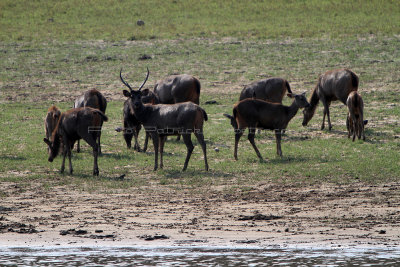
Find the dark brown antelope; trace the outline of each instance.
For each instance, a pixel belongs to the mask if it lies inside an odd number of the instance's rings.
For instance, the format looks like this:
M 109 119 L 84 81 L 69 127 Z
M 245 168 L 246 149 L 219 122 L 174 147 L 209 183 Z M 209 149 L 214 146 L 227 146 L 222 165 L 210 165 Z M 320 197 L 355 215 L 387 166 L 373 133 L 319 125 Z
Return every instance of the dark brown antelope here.
M 206 152 L 206 145 L 203 134 L 203 124 L 207 119 L 207 114 L 202 108 L 192 102 L 188 102 L 173 104 L 160 104 L 156 105 L 148 104 L 143 104 L 141 90 L 148 78 L 149 74 L 148 68 L 146 78 L 138 90 L 133 90 L 129 84 L 123 80 L 121 72 L 120 73 L 120 78 L 123 84 L 128 87 L 130 91 L 123 90 L 123 94 L 127 97 L 130 102 L 129 105 L 133 108 L 135 115 L 138 120 L 144 127 L 147 133 L 151 134 L 155 153 L 154 171 L 158 169 L 158 152 L 160 149 L 160 168 L 163 168 L 163 152 L 166 136 L 181 134 L 187 149 L 187 154 L 182 172 L 186 170 L 190 158 L 194 147 L 191 140 L 191 132 L 195 135 L 203 151 L 205 165 L 205 169 L 208 170 L 208 166 Z
M 82 95 L 77 98 L 74 103 L 74 108 L 87 107 L 91 107 L 97 109 L 98 109 L 102 112 L 105 113 L 107 105 L 107 102 L 105 98 L 99 91 L 95 89 L 92 89 L 87 91 Z M 101 148 L 100 141 L 101 133 L 99 133 L 97 142 L 98 142 L 99 155 L 100 153 L 101 155 Z M 80 150 L 80 140 L 77 140 L 77 151 L 79 154 Z
M 124 120 L 124 125 L 123 130 L 119 127 L 115 130 L 119 132 L 122 130 L 123 134 L 126 144 L 129 149 L 131 148 L 131 141 L 133 136 L 135 139 L 134 150 L 140 152 L 142 151 L 139 144 L 138 140 L 138 136 L 141 129 L 141 124 L 138 120 L 135 115 L 134 110 L 129 99 L 124 102 L 123 112 Z M 158 104 L 159 102 L 157 96 L 153 92 L 148 89 L 144 89 L 142 92 L 142 103 Z M 146 133 L 145 143 L 143 148 L 143 152 L 147 151 L 148 138 L 150 137 Z
M 198 79 L 190 75 L 184 74 L 182 75 L 172 75 L 156 83 L 153 92 L 147 89 L 142 90 L 142 102 L 145 104 L 149 103 L 154 104 L 171 104 L 190 101 L 199 105 L 200 87 L 200 83 Z M 124 128 L 117 127 L 116 131 L 123 131 L 123 135 L 128 148 L 130 148 L 132 137 L 135 137 L 135 142 L 134 149 L 139 152 L 141 151 L 145 152 L 147 149 L 148 140 L 150 135 L 146 134 L 143 150 L 141 150 L 138 142 L 138 138 L 141 126 L 134 114 L 133 110 L 129 105 L 129 99 L 125 101 L 123 110 L 124 118 Z M 179 140 L 179 134 L 176 140 Z
M 270 78 L 254 82 L 244 87 L 240 95 L 239 101 L 243 100 L 247 98 L 254 98 L 264 100 L 269 102 L 278 103 L 282 103 L 282 100 L 286 92 L 292 94 L 290 86 L 287 80 L 280 78 Z
M 161 104 L 172 104 L 190 101 L 196 104 L 199 104 L 200 90 L 200 83 L 198 79 L 190 75 L 183 74 L 181 75 L 173 75 L 166 78 L 160 81 L 156 84 L 154 88 L 154 92 L 157 96 Z
M 362 135 L 363 140 L 365 140 L 364 126 L 368 121 L 363 121 L 363 113 L 364 105 L 363 100 L 361 96 L 358 92 L 354 91 L 349 94 L 346 102 L 348 109 L 348 114 L 346 122 L 348 133 L 348 139 L 352 134 L 354 142 L 356 135 L 360 140 Z
M 233 112 L 233 116 L 227 114 L 223 114 L 231 120 L 231 123 L 235 130 L 235 140 L 234 157 L 237 161 L 237 155 L 238 145 L 240 138 L 243 134 L 245 129 L 249 128 L 248 138 L 259 159 L 262 161 L 263 159 L 258 149 L 255 144 L 254 139 L 256 129 L 265 129 L 274 130 L 275 134 L 277 150 L 277 155 L 282 156 L 281 145 L 281 138 L 282 130 L 286 129 L 287 126 L 290 121 L 296 114 L 299 108 L 308 107 L 309 105 L 305 96 L 305 93 L 298 95 L 288 94 L 289 97 L 294 97 L 294 101 L 289 107 L 278 103 L 273 103 L 257 99 L 245 99 L 234 105 Z
M 329 107 L 332 101 L 340 100 L 345 105 L 350 92 L 358 90 L 359 80 L 358 76 L 350 70 L 346 69 L 341 69 L 339 70 L 334 70 L 328 71 L 320 76 L 311 96 L 310 101 L 310 107 L 304 109 L 303 113 L 304 117 L 302 125 L 306 126 L 313 116 L 320 100 L 324 106 L 323 119 L 322 123 L 321 130 L 323 130 L 325 126 L 325 117 L 327 114 L 329 129 L 330 131 L 332 128 L 330 117 Z
M 75 141 L 82 138 L 93 148 L 94 164 L 93 171 L 93 175 L 99 175 L 99 172 L 97 163 L 98 151 L 98 144 L 96 141 L 101 130 L 103 122 L 108 120 L 107 116 L 99 110 L 88 107 L 80 108 L 72 109 L 61 114 L 60 118 L 54 130 L 53 131 L 50 139 L 44 137 L 44 142 L 49 146 L 49 156 L 48 161 L 51 162 L 59 153 L 61 145 L 63 150 L 63 158 L 61 168 L 61 173 L 63 173 L 65 168 L 65 159 L 68 154 L 69 160 L 69 171 L 71 175 L 73 172 L 71 160 L 71 148 Z
M 173 75 L 169 76 L 162 80 L 157 83 L 154 88 L 154 92 L 158 99 L 160 104 L 172 104 L 190 101 L 198 105 L 199 105 L 199 101 L 201 85 L 199 80 L 193 76 L 185 74 L 180 75 Z M 180 140 L 180 135 L 178 135 L 177 140 Z

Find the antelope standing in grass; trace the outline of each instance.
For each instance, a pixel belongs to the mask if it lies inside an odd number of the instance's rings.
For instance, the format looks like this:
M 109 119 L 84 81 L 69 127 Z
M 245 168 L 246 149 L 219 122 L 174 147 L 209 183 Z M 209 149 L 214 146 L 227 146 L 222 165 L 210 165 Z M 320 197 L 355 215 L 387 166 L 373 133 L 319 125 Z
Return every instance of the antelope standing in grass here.
M 199 80 L 193 76 L 185 74 L 180 75 L 175 75 L 169 76 L 159 82 L 158 81 L 153 90 L 161 104 L 172 104 L 190 101 L 196 104 L 199 104 L 200 91 L 201 87 Z
M 243 100 L 247 98 L 253 98 L 264 100 L 269 102 L 278 103 L 282 103 L 283 96 L 287 93 L 292 94 L 290 86 L 287 80 L 280 78 L 270 78 L 254 82 L 244 87 L 240 95 L 239 101 Z
M 73 172 L 71 158 L 71 152 L 74 142 L 80 139 L 84 139 L 93 149 L 94 162 L 93 175 L 99 175 L 98 164 L 97 166 L 98 148 L 97 138 L 100 133 L 103 122 L 108 120 L 107 116 L 99 110 L 88 107 L 83 108 L 75 108 L 62 113 L 58 122 L 51 135 L 50 139 L 44 137 L 44 142 L 48 145 L 49 151 L 49 156 L 48 161 L 51 162 L 59 153 L 62 145 L 63 157 L 61 168 L 61 173 L 63 173 L 65 168 L 65 159 L 68 154 L 69 160 L 69 171 L 71 175 Z
M 363 115 L 364 105 L 363 100 L 361 96 L 358 92 L 354 91 L 349 94 L 346 102 L 348 109 L 348 114 L 346 122 L 348 133 L 348 139 L 351 135 L 353 136 L 352 140 L 355 141 L 356 135 L 360 140 L 362 135 L 363 140 L 365 140 L 364 126 L 368 121 L 363 121 Z
M 142 99 L 143 103 L 162 104 L 171 104 L 185 102 L 189 101 L 199 105 L 200 90 L 201 86 L 199 80 L 193 76 L 185 74 L 180 75 L 173 75 L 169 76 L 164 79 L 157 82 L 153 90 L 153 92 L 147 89 L 142 90 Z M 134 149 L 139 152 L 141 151 L 145 152 L 147 149 L 148 139 L 151 135 L 146 134 L 143 150 L 141 150 L 138 141 L 138 137 L 141 127 L 141 125 L 135 116 L 133 109 L 129 105 L 129 98 L 124 104 L 124 108 L 123 112 L 124 116 L 124 129 L 118 128 L 115 131 L 119 131 L 123 130 L 126 143 L 128 148 L 130 148 L 132 137 L 135 137 L 135 142 Z M 177 140 L 179 140 L 180 135 L 178 135 Z
M 87 91 L 82 95 L 77 98 L 74 103 L 74 108 L 87 107 L 91 107 L 99 110 L 103 113 L 105 114 L 106 109 L 107 105 L 107 102 L 105 98 L 99 91 L 95 89 L 92 89 Z M 97 140 L 98 144 L 99 154 L 101 154 L 101 147 L 100 143 L 101 131 L 98 135 L 98 139 Z M 78 138 L 77 143 L 77 151 L 79 154 L 80 150 L 80 141 Z
M 49 107 L 45 120 L 45 131 L 46 137 L 48 140 L 51 136 L 51 135 L 57 124 L 61 114 L 61 112 L 55 105 L 51 105 L 53 106 Z
M 341 69 L 335 70 L 328 71 L 320 76 L 311 96 L 310 101 L 310 106 L 303 110 L 304 117 L 302 125 L 306 126 L 313 116 L 320 100 L 324 104 L 323 119 L 321 127 L 322 131 L 325 127 L 325 115 L 328 119 L 329 130 L 333 129 L 332 128 L 330 117 L 329 107 L 332 101 L 340 100 L 345 105 L 347 100 L 348 95 L 353 91 L 358 91 L 359 80 L 358 76 L 350 70 L 346 69 Z
M 227 114 L 223 114 L 230 119 L 231 123 L 235 130 L 235 140 L 234 157 L 236 161 L 238 159 L 237 154 L 239 140 L 243 134 L 245 129 L 248 128 L 248 139 L 260 160 L 262 161 L 263 159 L 254 141 L 255 131 L 257 129 L 265 129 L 274 130 L 275 134 L 277 150 L 277 155 L 282 156 L 281 145 L 281 138 L 282 130 L 286 129 L 287 126 L 290 121 L 296 114 L 299 108 L 307 107 L 311 104 L 308 103 L 304 93 L 299 95 L 288 94 L 289 98 L 293 96 L 294 100 L 290 106 L 285 106 L 278 103 L 272 103 L 257 99 L 245 99 L 234 105 L 233 112 L 233 116 Z
M 181 134 L 187 149 L 187 154 L 182 172 L 186 170 L 190 158 L 194 147 L 191 140 L 191 132 L 195 135 L 203 151 L 205 165 L 205 169 L 208 170 L 208 166 L 206 152 L 206 145 L 203 134 L 203 124 L 207 119 L 207 114 L 202 108 L 192 102 L 188 102 L 173 104 L 161 104 L 157 105 L 147 104 L 143 104 L 142 97 L 142 88 L 146 82 L 149 76 L 149 71 L 147 68 L 147 74 L 146 78 L 138 90 L 133 90 L 129 84 L 124 80 L 120 71 L 120 78 L 122 82 L 131 91 L 123 90 L 124 97 L 127 97 L 138 121 L 142 123 L 147 133 L 151 134 L 155 153 L 154 171 L 158 169 L 158 151 L 160 151 L 160 168 L 163 168 L 163 153 L 166 136 Z
M 118 132 L 123 131 L 123 135 L 128 149 L 132 148 L 131 147 L 131 141 L 134 136 L 135 139 L 134 150 L 140 152 L 142 151 L 139 144 L 138 139 L 139 133 L 141 129 L 141 124 L 138 120 L 135 115 L 134 110 L 129 99 L 124 102 L 123 110 L 124 124 L 123 128 L 118 127 L 116 130 Z M 148 103 L 153 104 L 158 104 L 159 102 L 158 98 L 153 92 L 148 89 L 144 89 L 142 92 L 142 102 L 146 104 Z M 149 137 L 146 132 L 145 144 L 144 142 L 143 153 L 147 150 L 148 139 Z

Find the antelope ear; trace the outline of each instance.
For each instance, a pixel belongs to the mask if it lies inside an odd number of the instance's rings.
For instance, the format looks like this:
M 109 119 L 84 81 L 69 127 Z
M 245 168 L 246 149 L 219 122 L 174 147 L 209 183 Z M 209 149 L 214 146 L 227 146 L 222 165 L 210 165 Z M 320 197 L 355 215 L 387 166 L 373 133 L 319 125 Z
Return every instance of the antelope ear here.
M 131 97 L 131 93 L 129 91 L 125 90 L 123 90 L 123 95 L 126 97 Z
M 146 96 L 149 95 L 150 90 L 147 88 L 143 90 L 141 90 L 141 92 L 142 96 Z
M 294 95 L 291 93 L 287 93 L 287 95 L 289 98 L 293 98 Z
M 43 139 L 43 140 L 46 144 L 50 146 L 51 144 L 51 142 L 46 138 Z

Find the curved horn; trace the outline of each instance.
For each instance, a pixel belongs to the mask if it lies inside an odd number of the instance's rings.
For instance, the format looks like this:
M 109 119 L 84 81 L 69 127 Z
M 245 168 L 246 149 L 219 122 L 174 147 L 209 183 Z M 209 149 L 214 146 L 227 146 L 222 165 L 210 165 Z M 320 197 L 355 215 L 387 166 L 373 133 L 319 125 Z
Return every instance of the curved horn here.
M 149 76 L 149 70 L 147 66 L 147 75 L 144 81 L 141 85 L 138 90 L 140 91 L 145 84 Z
M 121 67 L 120 74 L 120 79 L 124 85 L 128 87 L 132 92 L 133 90 L 129 84 L 123 80 L 122 76 L 121 72 L 122 74 L 122 69 Z

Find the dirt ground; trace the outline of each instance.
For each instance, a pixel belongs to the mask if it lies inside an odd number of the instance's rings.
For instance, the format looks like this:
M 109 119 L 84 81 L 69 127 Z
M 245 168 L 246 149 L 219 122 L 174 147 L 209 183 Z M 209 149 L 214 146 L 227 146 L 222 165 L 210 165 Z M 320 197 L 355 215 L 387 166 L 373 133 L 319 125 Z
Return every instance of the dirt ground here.
M 0 246 L 155 246 L 231 246 L 330 247 L 392 247 L 400 245 L 400 183 L 373 186 L 364 184 L 336 185 L 324 184 L 311 186 L 260 184 L 257 190 L 244 193 L 224 193 L 213 187 L 205 194 L 197 195 L 190 191 L 174 191 L 170 189 L 157 187 L 113 194 L 89 193 L 65 187 L 59 187 L 46 190 L 41 186 L 31 190 L 23 190 L 14 183 L 3 183 L 2 187 L 7 196 L 3 197 L 0 206 Z

